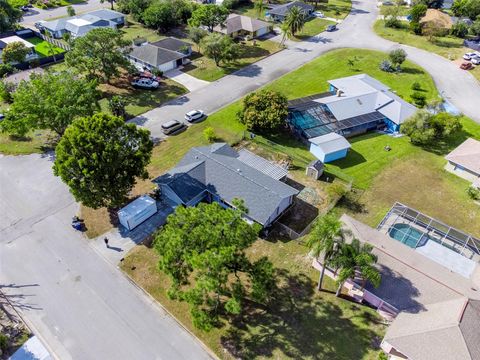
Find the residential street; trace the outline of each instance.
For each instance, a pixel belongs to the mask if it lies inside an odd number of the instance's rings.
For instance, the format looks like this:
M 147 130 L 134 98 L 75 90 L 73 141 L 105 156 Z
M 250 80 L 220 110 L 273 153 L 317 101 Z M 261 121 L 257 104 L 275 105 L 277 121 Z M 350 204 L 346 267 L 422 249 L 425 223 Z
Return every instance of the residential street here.
M 24 315 L 34 330 L 58 359 L 102 360 L 189 359 L 210 359 L 209 355 L 194 338 L 161 309 L 125 278 L 119 270 L 101 257 L 81 234 L 71 229 L 70 222 L 78 207 L 60 179 L 53 176 L 51 159 L 37 155 L 15 157 L 7 156 L 0 157 L 0 208 L 2 216 L 0 220 L 0 288 Z
M 378 37 L 371 28 L 378 16 L 376 1 L 370 0 L 353 1 L 352 13 L 338 26 L 339 30 L 332 33 L 325 32 L 306 42 L 295 43 L 285 50 L 275 54 L 245 68 L 171 102 L 159 108 L 154 109 L 132 120 L 136 123 L 149 129 L 154 137 L 163 137 L 161 130 L 161 124 L 172 119 L 183 119 L 185 112 L 194 109 L 203 109 L 206 113 L 211 114 L 248 93 L 276 79 L 286 73 L 290 72 L 321 55 L 333 49 L 349 47 L 356 48 L 364 48 L 385 51 L 400 47 L 407 51 L 409 60 L 414 62 L 426 69 L 431 74 L 440 93 L 445 98 L 461 111 L 476 121 L 480 123 L 480 113 L 477 105 L 480 101 L 480 83 L 466 71 L 459 69 L 458 65 L 440 56 L 412 47 L 400 45 Z

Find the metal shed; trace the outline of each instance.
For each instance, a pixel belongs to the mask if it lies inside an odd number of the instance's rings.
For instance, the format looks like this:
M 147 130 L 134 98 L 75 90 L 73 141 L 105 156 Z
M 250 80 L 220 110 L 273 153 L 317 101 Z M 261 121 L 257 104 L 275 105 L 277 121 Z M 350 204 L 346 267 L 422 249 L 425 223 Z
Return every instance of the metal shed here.
M 157 208 L 156 201 L 147 195 L 143 195 L 127 205 L 118 211 L 119 222 L 129 230 L 133 230 L 133 229 L 152 216 L 157 212 Z

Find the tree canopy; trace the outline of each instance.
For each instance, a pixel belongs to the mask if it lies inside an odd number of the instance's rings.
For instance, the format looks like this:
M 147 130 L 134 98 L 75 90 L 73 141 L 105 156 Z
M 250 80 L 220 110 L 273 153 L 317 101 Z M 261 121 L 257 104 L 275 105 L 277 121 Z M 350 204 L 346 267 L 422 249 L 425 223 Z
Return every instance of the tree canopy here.
M 75 39 L 72 50 L 66 54 L 65 59 L 67 65 L 77 70 L 79 73 L 84 74 L 90 78 L 95 78 L 102 82 L 109 82 L 111 78 L 119 76 L 121 69 L 129 70 L 131 66 L 125 55 L 129 50 L 127 46 L 131 43 L 123 38 L 123 33 L 117 30 L 109 28 L 98 28 L 92 30 L 82 37 Z
M 238 315 L 247 299 L 254 302 L 265 303 L 273 286 L 273 265 L 264 257 L 254 261 L 249 260 L 246 251 L 256 239 L 260 228 L 258 224 L 250 225 L 242 219 L 242 210 L 225 209 L 216 203 L 209 204 L 201 203 L 196 207 L 177 207 L 174 214 L 169 216 L 166 224 L 155 238 L 154 246 L 160 257 L 159 268 L 169 276 L 172 282 L 169 296 L 189 303 L 193 322 L 196 327 L 207 331 L 218 324 L 219 316 Z
M 118 0 L 116 1 L 118 9 L 121 13 L 131 14 L 135 21 L 141 21 L 143 13 L 150 4 L 152 0 Z
M 190 26 L 197 26 L 195 27 L 203 26 L 207 27 L 209 32 L 213 32 L 213 28 L 218 25 L 223 24 L 227 18 L 229 11 L 225 7 L 212 4 L 208 4 L 206 5 L 202 5 L 196 8 L 192 13 L 192 15 L 188 22 Z
M 433 114 L 427 111 L 418 111 L 416 114 L 402 124 L 401 128 L 401 132 L 409 136 L 412 143 L 419 145 L 426 145 L 431 144 L 434 140 L 438 140 L 445 138 L 458 132 L 462 129 L 462 125 L 458 116 L 454 116 L 445 112 L 441 112 L 437 114 Z
M 8 31 L 14 29 L 17 24 L 21 19 L 23 15 L 21 10 L 15 8 L 6 0 L 0 0 L 0 34 Z
M 98 108 L 99 93 L 96 89 L 96 81 L 78 78 L 69 72 L 52 73 L 48 72 L 44 74 L 32 74 L 29 81 L 22 81 L 12 95 L 12 104 L 6 115 L 6 119 L 2 122 L 2 129 L 10 133 L 18 135 L 24 135 L 31 129 L 49 129 L 61 136 L 76 117 L 92 115 Z
M 30 51 L 30 49 L 26 47 L 23 43 L 19 41 L 8 43 L 2 52 L 2 60 L 4 63 L 19 62 L 19 63 L 24 61 L 27 55 Z
M 401 66 L 405 61 L 407 57 L 407 53 L 402 49 L 395 49 L 391 51 L 390 50 L 389 57 L 391 62 L 393 66 L 395 66 L 399 71 L 401 67 Z
M 288 102 L 286 97 L 281 93 L 270 90 L 259 90 L 261 91 L 251 93 L 246 96 L 243 101 L 243 108 L 238 115 L 239 120 L 247 126 L 247 129 L 254 131 L 261 131 L 274 130 L 285 124 L 288 114 Z
M 77 119 L 66 130 L 55 151 L 56 156 L 53 168 L 55 175 L 60 177 L 68 186 L 75 199 L 86 206 L 96 209 L 102 207 L 116 207 L 122 205 L 135 184 L 138 177 L 146 179 L 148 175 L 146 167 L 150 160 L 153 147 L 149 131 L 124 122 L 122 118 L 100 113 L 92 116 Z
M 451 9 L 455 16 L 466 17 L 470 18 L 472 20 L 476 20 L 480 15 L 480 0 L 455 0 L 453 4 Z
M 204 37 L 201 42 L 201 46 L 205 55 L 206 56 L 214 60 L 215 63 L 218 67 L 222 61 L 224 62 L 233 61 L 237 59 L 239 55 L 240 50 L 238 45 L 234 43 L 232 39 L 228 36 L 223 35 L 216 33 L 211 33 Z
M 183 0 L 162 0 L 153 2 L 146 8 L 141 16 L 141 18 L 147 26 L 163 32 L 167 31 L 172 28 L 186 23 L 191 16 L 194 5 L 193 3 Z

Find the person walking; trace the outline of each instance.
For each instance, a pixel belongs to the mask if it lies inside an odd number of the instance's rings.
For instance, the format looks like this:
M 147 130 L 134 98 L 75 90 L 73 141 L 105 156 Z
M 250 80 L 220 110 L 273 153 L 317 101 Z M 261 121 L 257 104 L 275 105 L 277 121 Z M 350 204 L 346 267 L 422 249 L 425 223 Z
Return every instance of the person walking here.
M 107 237 L 105 237 L 104 240 L 106 247 L 109 248 L 109 241 Z

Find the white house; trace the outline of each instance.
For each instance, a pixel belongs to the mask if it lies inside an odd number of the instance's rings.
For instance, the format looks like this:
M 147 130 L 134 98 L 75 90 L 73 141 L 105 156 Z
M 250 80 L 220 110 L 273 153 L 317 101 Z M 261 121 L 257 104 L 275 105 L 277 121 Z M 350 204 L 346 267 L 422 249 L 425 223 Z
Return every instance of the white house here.
M 0 39 L 0 60 L 1 58 L 1 54 L 7 45 L 12 43 L 19 42 L 25 45 L 29 50 L 29 52 L 26 57 L 26 60 L 30 60 L 38 56 L 35 52 L 35 45 L 22 38 L 18 36 L 14 35 L 14 36 L 5 37 Z

